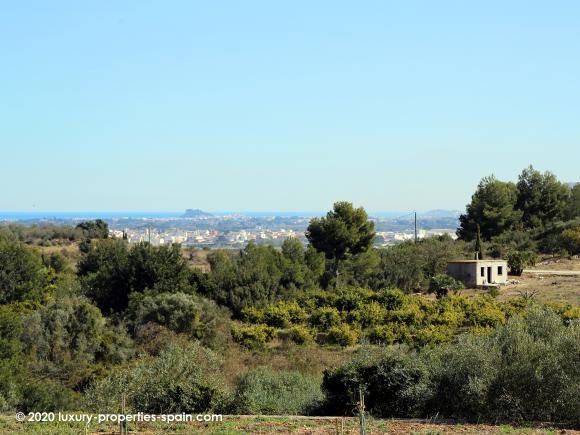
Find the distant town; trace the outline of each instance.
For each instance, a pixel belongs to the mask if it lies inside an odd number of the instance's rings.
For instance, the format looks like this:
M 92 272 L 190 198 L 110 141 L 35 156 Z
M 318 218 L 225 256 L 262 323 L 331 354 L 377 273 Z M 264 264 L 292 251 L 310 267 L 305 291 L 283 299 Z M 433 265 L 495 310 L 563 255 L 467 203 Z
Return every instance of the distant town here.
M 175 243 L 179 243 L 185 246 L 219 248 L 243 248 L 250 240 L 258 244 L 281 245 L 284 240 L 289 237 L 297 238 L 306 244 L 305 232 L 282 228 L 278 230 L 259 228 L 252 230 L 247 230 L 223 232 L 215 230 L 183 230 L 179 229 L 161 230 L 151 227 L 151 229 L 125 229 L 129 243 L 148 242 L 154 245 L 161 245 Z M 379 231 L 375 240 L 375 245 L 379 247 L 392 245 L 414 239 L 414 231 L 408 232 Z M 447 234 L 453 238 L 457 238 L 454 229 L 445 229 L 418 230 L 417 239 Z M 123 237 L 123 230 L 111 229 L 111 235 L 118 238 Z
M 109 224 L 111 236 L 118 238 L 126 238 L 130 243 L 149 242 L 155 246 L 177 243 L 187 246 L 201 248 L 242 248 L 250 242 L 280 246 L 287 237 L 294 237 L 306 244 L 305 232 L 311 218 L 323 215 L 319 213 L 209 213 L 196 209 L 189 209 L 184 213 L 88 213 L 50 213 L 45 216 L 40 214 L 0 214 L 0 222 L 16 222 L 39 225 L 62 224 L 74 225 L 83 220 L 101 218 Z M 369 218 L 375 222 L 376 234 L 375 243 L 377 247 L 393 245 L 415 238 L 415 212 L 400 214 L 393 212 L 371 214 Z M 417 214 L 417 228 L 416 235 L 418 239 L 447 234 L 455 239 L 459 212 L 444 210 L 434 210 Z

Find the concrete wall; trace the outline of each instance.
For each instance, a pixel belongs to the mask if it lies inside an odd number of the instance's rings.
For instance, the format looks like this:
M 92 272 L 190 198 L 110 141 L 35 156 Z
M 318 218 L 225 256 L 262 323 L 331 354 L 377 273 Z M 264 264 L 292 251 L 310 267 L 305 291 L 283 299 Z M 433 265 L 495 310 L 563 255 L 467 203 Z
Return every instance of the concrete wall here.
M 475 287 L 477 284 L 475 269 L 475 263 L 462 263 L 448 263 L 447 268 L 447 274 L 460 281 L 467 287 Z
M 491 284 L 502 284 L 507 282 L 507 262 L 502 260 L 473 260 L 475 261 L 457 262 L 449 262 L 447 268 L 447 274 L 462 282 L 468 287 L 472 287 L 483 286 Z

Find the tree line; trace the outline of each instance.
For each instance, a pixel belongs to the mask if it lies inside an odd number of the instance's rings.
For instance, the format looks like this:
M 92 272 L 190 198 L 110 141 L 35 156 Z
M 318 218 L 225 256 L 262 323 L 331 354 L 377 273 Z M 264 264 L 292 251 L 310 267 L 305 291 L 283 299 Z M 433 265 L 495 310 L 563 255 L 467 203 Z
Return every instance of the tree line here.
M 457 233 L 462 240 L 470 241 L 475 239 L 479 228 L 482 239 L 497 247 L 511 244 L 521 249 L 536 250 L 547 253 L 557 253 L 563 251 L 570 254 L 580 253 L 580 182 L 570 186 L 561 182 L 550 172 L 541 172 L 530 166 L 522 171 L 518 178 L 517 183 L 502 181 L 491 175 L 482 179 L 466 208 L 466 212 L 459 217 L 460 224 Z

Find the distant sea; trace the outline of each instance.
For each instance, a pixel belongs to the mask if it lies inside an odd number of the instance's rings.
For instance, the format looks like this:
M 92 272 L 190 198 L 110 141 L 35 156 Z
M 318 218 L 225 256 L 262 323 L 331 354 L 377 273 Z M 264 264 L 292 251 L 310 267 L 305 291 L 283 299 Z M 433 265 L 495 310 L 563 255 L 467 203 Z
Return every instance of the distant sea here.
M 0 211 L 0 221 L 8 221 L 65 220 L 100 219 L 110 220 L 115 219 L 166 218 L 179 218 L 184 215 L 184 211 L 178 212 L 148 212 L 130 211 L 100 212 L 98 211 L 90 212 L 12 212 Z M 311 216 L 323 216 L 324 212 L 210 212 L 216 216 L 236 216 L 265 217 L 272 216 L 276 217 Z
M 55 212 L 48 211 L 42 212 L 38 211 L 20 212 L 0 211 L 0 221 L 9 221 L 66 220 L 99 219 L 111 220 L 116 219 L 163 218 L 179 218 L 184 215 L 184 211 L 178 212 L 151 212 L 129 211 L 117 211 L 111 212 L 103 211 L 81 212 Z M 218 211 L 216 212 L 208 212 L 216 216 L 237 216 L 260 217 L 312 217 L 323 216 L 327 213 L 321 211 L 301 212 L 242 212 Z M 370 217 L 381 218 L 405 218 L 410 219 L 413 213 L 396 211 L 394 212 L 368 212 Z M 454 211 L 438 211 L 443 216 L 453 216 Z M 418 214 L 420 215 L 431 214 L 431 211 Z
M 0 220 L 8 221 L 29 220 L 65 220 L 88 219 L 112 219 L 135 218 L 174 218 L 182 216 L 184 212 L 121 212 L 34 212 L 6 212 L 0 211 Z

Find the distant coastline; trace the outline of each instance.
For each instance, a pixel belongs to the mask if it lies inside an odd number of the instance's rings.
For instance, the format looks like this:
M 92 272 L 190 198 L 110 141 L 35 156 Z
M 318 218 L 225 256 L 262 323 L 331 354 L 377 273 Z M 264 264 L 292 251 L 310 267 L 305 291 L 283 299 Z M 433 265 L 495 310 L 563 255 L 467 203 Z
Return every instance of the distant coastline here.
M 183 211 L 169 212 L 135 211 L 96 211 L 70 212 L 48 211 L 0 211 L 0 221 L 52 221 L 94 219 L 103 219 L 107 220 L 120 219 L 186 219 Z M 209 212 L 213 217 L 226 216 L 269 217 L 316 217 L 325 215 L 325 212 L 319 211 L 306 211 L 278 212 L 274 211 L 254 212 L 218 211 Z M 369 212 L 370 218 L 386 218 L 395 219 L 399 217 L 408 217 L 411 213 L 403 211 L 394 211 L 392 212 Z M 428 216 L 449 217 L 458 216 L 460 212 L 453 210 L 435 210 L 431 211 L 418 212 L 418 216 Z

